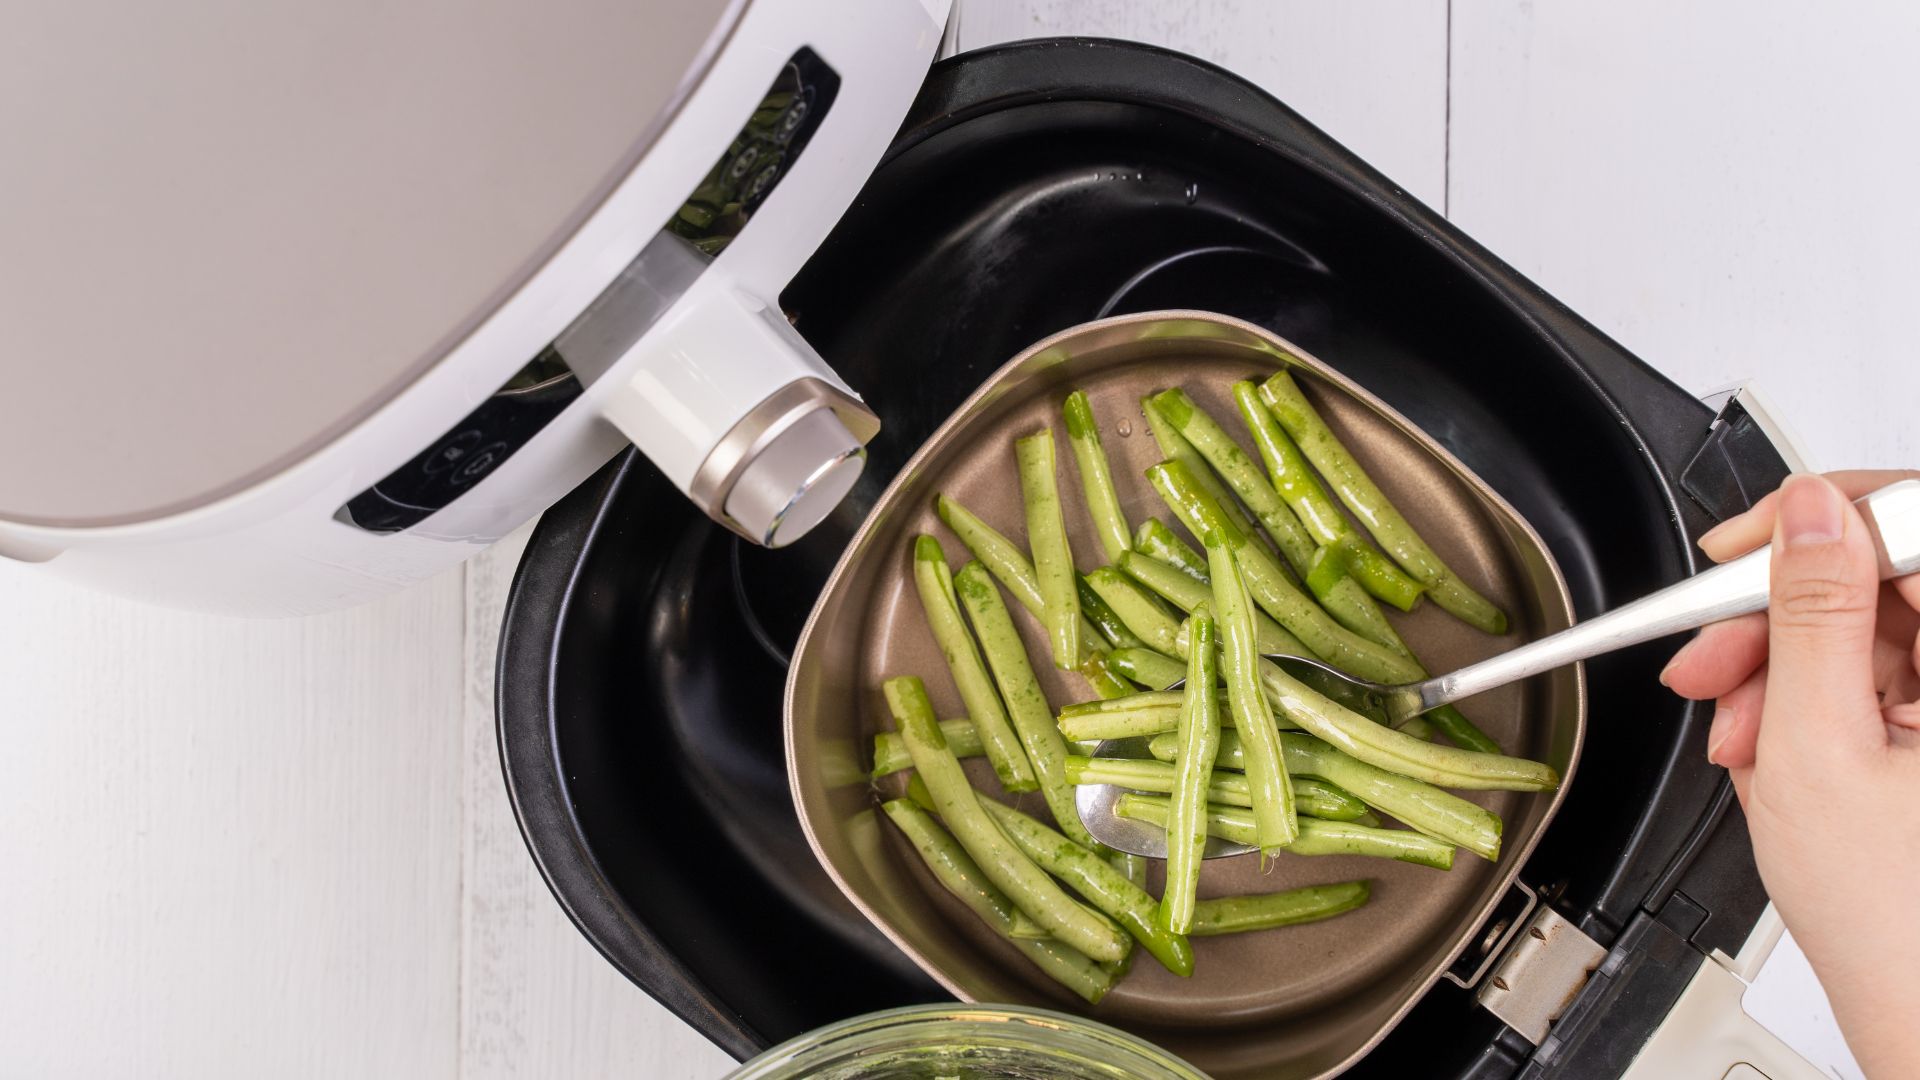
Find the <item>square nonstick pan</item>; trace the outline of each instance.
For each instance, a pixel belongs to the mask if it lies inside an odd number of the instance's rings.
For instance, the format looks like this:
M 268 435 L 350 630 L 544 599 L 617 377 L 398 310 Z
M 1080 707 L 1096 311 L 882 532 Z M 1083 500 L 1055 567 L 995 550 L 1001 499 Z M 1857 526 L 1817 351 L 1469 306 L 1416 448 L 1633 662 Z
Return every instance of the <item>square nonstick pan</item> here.
M 1017 541 L 1025 534 L 1012 448 L 1014 438 L 1052 424 L 1061 440 L 1059 404 L 1073 387 L 1089 394 L 1129 522 L 1170 515 L 1141 474 L 1161 458 L 1138 405 L 1152 391 L 1179 385 L 1232 430 L 1238 427 L 1229 385 L 1291 369 L 1330 423 L 1449 564 L 1509 612 L 1513 628 L 1502 638 L 1481 634 L 1426 603 L 1395 623 L 1431 670 L 1447 670 L 1570 625 L 1572 606 L 1564 580 L 1541 538 L 1511 506 L 1435 441 L 1371 394 L 1304 350 L 1250 323 L 1201 312 L 1172 310 L 1104 319 L 1054 334 L 1017 356 L 982 385 L 899 471 L 834 569 L 794 652 L 785 701 L 789 775 L 803 827 L 815 852 L 846 896 L 926 972 L 962 999 L 1038 1005 L 1087 1013 L 1165 1045 L 1216 1076 L 1320 1077 L 1336 1074 L 1380 1040 L 1452 963 L 1513 881 L 1566 791 L 1462 793 L 1503 817 L 1503 849 L 1497 863 L 1460 853 L 1451 872 L 1369 858 L 1279 856 L 1263 871 L 1256 857 L 1209 861 L 1202 874 L 1202 896 L 1262 892 L 1358 878 L 1372 879 L 1372 903 L 1324 923 L 1195 941 L 1196 973 L 1182 980 L 1144 957 L 1100 1004 L 1091 1008 L 1051 983 L 933 882 L 906 841 L 876 813 L 877 801 L 901 792 L 903 774 L 872 784 L 867 777 L 873 734 L 892 727 L 878 687 L 889 676 L 920 674 L 942 717 L 964 713 L 914 593 L 912 544 L 921 532 L 940 536 L 953 562 L 966 552 L 933 513 L 936 492 L 952 496 Z M 1573 666 L 1477 697 L 1463 709 L 1510 753 L 1547 761 L 1571 781 L 1585 726 L 1582 672 Z M 1010 606 L 1054 708 L 1091 696 L 1079 676 L 1048 665 L 1044 632 L 1028 612 Z M 1104 561 L 1065 449 L 1058 456 L 1070 540 L 1083 572 Z M 980 789 L 1001 795 L 984 760 L 967 764 Z M 1008 801 L 1045 819 L 1045 805 L 1032 793 Z

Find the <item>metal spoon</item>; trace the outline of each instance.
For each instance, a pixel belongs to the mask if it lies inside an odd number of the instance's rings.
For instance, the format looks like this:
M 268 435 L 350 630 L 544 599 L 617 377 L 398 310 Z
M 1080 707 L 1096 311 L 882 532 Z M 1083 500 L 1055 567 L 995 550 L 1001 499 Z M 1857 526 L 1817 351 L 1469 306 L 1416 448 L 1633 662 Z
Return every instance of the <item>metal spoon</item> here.
M 1767 608 L 1772 547 L 1765 545 L 1750 554 L 1708 570 L 1630 604 L 1476 664 L 1417 683 L 1391 686 L 1358 679 L 1316 661 L 1295 657 L 1271 657 L 1296 670 L 1304 664 L 1348 685 L 1358 694 L 1380 705 L 1393 726 L 1438 707 L 1571 663 L 1671 634 Z M 1882 580 L 1920 572 L 1920 480 L 1903 480 L 1874 491 L 1857 501 L 1874 540 Z M 1088 785 L 1077 788 L 1076 801 L 1080 816 L 1095 839 L 1119 850 L 1152 858 L 1165 856 L 1165 833 L 1152 826 L 1117 817 L 1111 809 L 1121 790 L 1110 785 Z M 1249 847 L 1211 839 L 1205 855 L 1209 858 L 1251 851 Z M 1102 743 L 1096 753 L 1138 756 L 1139 751 L 1115 742 Z

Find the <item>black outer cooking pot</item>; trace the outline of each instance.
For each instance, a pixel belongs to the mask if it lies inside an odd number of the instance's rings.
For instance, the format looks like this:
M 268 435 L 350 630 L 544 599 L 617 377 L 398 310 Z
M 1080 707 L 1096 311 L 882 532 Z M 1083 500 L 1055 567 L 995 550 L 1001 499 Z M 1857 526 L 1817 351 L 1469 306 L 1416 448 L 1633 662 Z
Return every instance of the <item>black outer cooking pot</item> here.
M 986 374 L 1038 337 L 1103 314 L 1180 307 L 1213 309 L 1264 325 L 1323 357 L 1433 434 L 1518 508 L 1547 540 L 1585 617 L 1669 583 L 1695 569 L 1693 537 L 1784 474 L 1779 459 L 1740 422 L 1712 426 L 1713 414 L 1280 104 L 1226 72 L 1175 53 L 1118 42 L 1054 39 L 965 54 L 936 66 L 891 150 L 849 213 L 781 299 L 804 335 L 883 417 L 865 477 L 847 505 L 801 544 L 775 553 L 743 544 L 707 520 L 643 459 L 626 452 L 544 515 L 512 587 L 502 638 L 497 703 L 504 774 L 529 847 L 561 905 L 614 966 L 739 1058 L 810 1028 L 862 1012 L 945 996 L 848 905 L 814 862 L 795 820 L 782 759 L 780 709 L 787 654 L 844 542 L 902 462 Z M 1614 1076 L 1626 1065 L 1711 948 L 1737 950 L 1766 902 L 1725 776 L 1704 764 L 1705 711 L 1674 699 L 1655 680 L 1673 641 L 1618 653 L 1589 663 L 1590 728 L 1579 780 L 1520 877 L 1614 953 L 1538 1051 L 1443 982 L 1351 1075 Z

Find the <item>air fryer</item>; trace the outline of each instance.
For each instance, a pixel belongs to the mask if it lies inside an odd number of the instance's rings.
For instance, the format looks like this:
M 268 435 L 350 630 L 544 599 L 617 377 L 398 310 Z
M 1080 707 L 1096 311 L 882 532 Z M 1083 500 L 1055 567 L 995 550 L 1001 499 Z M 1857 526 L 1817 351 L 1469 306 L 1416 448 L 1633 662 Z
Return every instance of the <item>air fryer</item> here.
M 1265 326 L 1322 357 L 1432 434 L 1517 508 L 1547 541 L 1583 618 L 1677 580 L 1696 569 L 1695 537 L 1784 476 L 1785 466 L 1753 423 L 1715 413 L 1524 279 L 1287 108 L 1224 71 L 1172 52 L 1115 42 L 1052 39 L 966 54 L 936 66 L 886 157 L 846 216 L 780 299 L 801 335 L 865 395 L 884 423 L 854 495 L 811 536 L 780 552 L 753 547 L 700 514 L 643 458 L 627 451 L 547 512 L 528 546 L 506 610 L 497 703 L 505 775 L 531 851 L 564 909 L 614 966 L 730 1053 L 743 1057 L 808 1029 L 864 1011 L 945 997 L 847 904 L 814 862 L 794 818 L 782 756 L 780 708 L 788 654 L 830 568 L 874 498 L 918 445 L 984 377 L 1034 339 L 1101 315 L 1171 308 L 1211 309 Z M 1617 1077 L 1712 950 L 1738 951 L 1765 905 L 1742 818 L 1723 773 L 1704 762 L 1706 711 L 1664 691 L 1656 677 L 1674 642 L 1656 642 L 1588 662 L 1590 726 L 1579 779 L 1520 876 L 1548 907 L 1608 948 L 1608 956 L 1537 1046 L 1476 1004 L 1472 991 L 1442 981 L 1349 1076 Z

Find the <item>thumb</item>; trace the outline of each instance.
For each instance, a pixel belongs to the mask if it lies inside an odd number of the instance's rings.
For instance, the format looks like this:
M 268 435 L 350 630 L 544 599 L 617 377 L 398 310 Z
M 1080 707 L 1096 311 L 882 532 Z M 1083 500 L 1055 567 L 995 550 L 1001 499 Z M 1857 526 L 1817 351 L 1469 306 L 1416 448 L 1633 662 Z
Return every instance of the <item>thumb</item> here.
M 1866 526 L 1857 510 L 1833 484 L 1818 475 L 1795 475 L 1782 487 L 1773 544 L 1769 609 L 1770 664 L 1759 754 L 1764 757 L 1769 743 L 1846 745 L 1879 730 L 1879 704 L 1873 680 L 1873 647 L 1879 585 L 1875 551 Z

